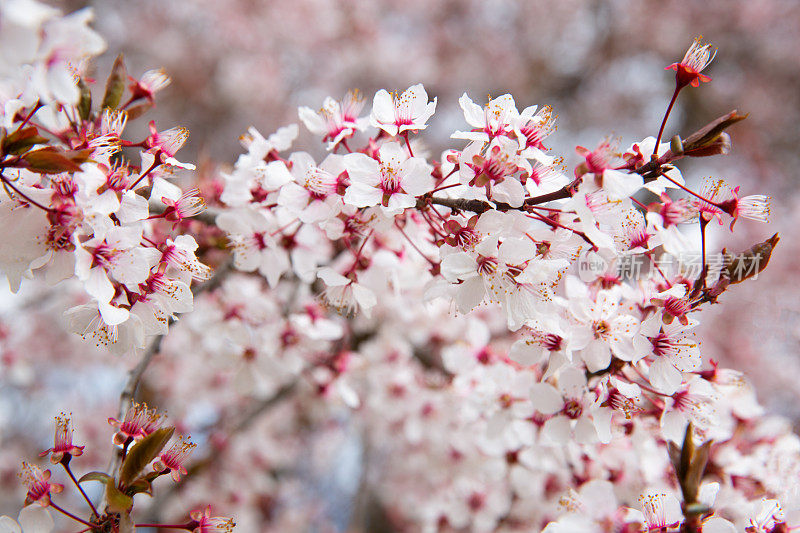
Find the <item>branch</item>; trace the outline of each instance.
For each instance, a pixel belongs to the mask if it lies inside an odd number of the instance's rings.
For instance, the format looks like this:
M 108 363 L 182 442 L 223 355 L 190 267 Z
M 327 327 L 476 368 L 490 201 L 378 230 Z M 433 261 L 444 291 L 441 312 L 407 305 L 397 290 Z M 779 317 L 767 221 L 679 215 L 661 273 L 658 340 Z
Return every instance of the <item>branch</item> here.
M 415 348 L 412 353 L 413 356 L 425 369 L 439 372 L 443 376 L 449 381 L 454 377 L 454 374 L 445 367 L 440 357 L 432 354 L 428 351 L 424 351 L 420 348 Z
M 687 155 L 694 156 L 716 155 L 724 152 L 723 134 L 726 128 L 744 119 L 748 115 L 739 115 L 736 109 L 712 121 L 689 136 L 683 142 L 683 151 L 677 153 L 670 149 L 656 160 L 652 160 L 630 172 L 642 175 L 644 183 L 655 181 L 662 173 L 663 165 L 681 159 Z M 466 211 L 479 214 L 492 209 L 500 211 L 517 210 L 525 210 L 527 206 L 533 206 L 561 199 L 571 198 L 575 189 L 580 182 L 579 178 L 562 188 L 552 192 L 526 199 L 521 207 L 513 207 L 505 203 L 492 203 L 480 200 L 457 199 L 428 196 L 421 196 L 417 202 L 417 209 L 423 209 L 428 204 L 440 205 L 456 211 Z
M 273 395 L 256 402 L 236 420 L 230 426 L 229 434 L 235 434 L 247 429 L 263 414 L 292 394 L 299 384 L 300 378 L 298 377 L 287 383 L 277 390 Z

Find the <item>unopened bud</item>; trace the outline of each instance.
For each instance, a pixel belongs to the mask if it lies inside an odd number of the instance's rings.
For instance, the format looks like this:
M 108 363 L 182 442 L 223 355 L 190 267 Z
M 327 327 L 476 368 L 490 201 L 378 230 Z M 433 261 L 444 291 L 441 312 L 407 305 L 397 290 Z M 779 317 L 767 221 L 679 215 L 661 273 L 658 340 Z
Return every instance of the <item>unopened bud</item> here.
M 765 241 L 756 244 L 749 249 L 735 257 L 726 267 L 725 273 L 731 284 L 736 284 L 755 276 L 765 269 L 769 261 L 772 252 L 779 240 L 778 232 Z
M 683 140 L 683 147 L 685 155 L 698 156 L 715 155 L 721 153 L 727 153 L 730 148 L 730 138 L 724 133 L 727 128 L 736 123 L 747 118 L 747 114 L 741 115 L 735 110 L 725 115 L 721 116 L 687 138 Z
M 726 155 L 730 152 L 731 146 L 731 140 L 729 135 L 723 132 L 716 138 L 704 145 L 685 151 L 684 155 L 695 157 L 704 157 L 718 155 Z

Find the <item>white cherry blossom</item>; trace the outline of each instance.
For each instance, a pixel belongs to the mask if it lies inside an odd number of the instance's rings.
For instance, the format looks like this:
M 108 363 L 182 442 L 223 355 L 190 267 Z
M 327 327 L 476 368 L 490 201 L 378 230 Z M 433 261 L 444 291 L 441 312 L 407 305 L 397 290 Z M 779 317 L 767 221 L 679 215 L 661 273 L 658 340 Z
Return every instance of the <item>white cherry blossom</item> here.
M 373 106 L 370 118 L 371 125 L 384 131 L 391 137 L 409 131 L 423 130 L 427 128 L 427 122 L 434 113 L 436 108 L 437 99 L 435 97 L 432 102 L 428 102 L 428 95 L 422 84 L 417 84 L 410 87 L 398 96 L 396 93 L 392 94 L 382 89 L 375 94 L 373 101 Z

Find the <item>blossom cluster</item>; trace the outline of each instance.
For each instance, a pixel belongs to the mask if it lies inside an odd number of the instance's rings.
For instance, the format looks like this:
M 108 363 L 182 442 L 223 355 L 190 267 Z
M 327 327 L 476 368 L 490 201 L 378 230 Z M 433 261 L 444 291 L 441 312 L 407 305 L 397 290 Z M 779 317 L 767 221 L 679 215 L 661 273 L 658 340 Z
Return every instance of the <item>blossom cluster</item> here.
M 131 517 L 135 494 L 153 491 L 152 483 L 162 475 L 170 475 L 175 482 L 180 481 L 180 474 L 188 473 L 183 464 L 196 446 L 181 435 L 169 448 L 165 449 L 175 430 L 173 426 L 165 426 L 165 417 L 146 405 L 133 402 L 127 410 L 122 420 L 110 418 L 107 422 L 117 430 L 112 439 L 118 447 L 120 465 L 117 476 L 97 471 L 87 473 L 77 479 L 70 465 L 73 458 L 81 456 L 85 447 L 74 445 L 71 417 L 63 413 L 56 418 L 54 446 L 39 455 L 49 456 L 52 464 L 61 466 L 88 506 L 90 515 L 85 519 L 55 503 L 54 496 L 64 491 L 66 485 L 52 482 L 52 471 L 24 462 L 20 476 L 27 488 L 25 507 L 20 513 L 18 523 L 7 516 L 0 519 L 7 530 L 20 531 L 20 526 L 28 533 L 50 533 L 55 523 L 49 511 L 50 508 L 87 527 L 83 531 L 114 531 L 131 530 L 137 527 L 156 527 L 160 524 L 134 524 Z M 184 524 L 168 526 L 198 533 L 211 531 L 232 532 L 235 525 L 231 518 L 211 516 L 211 509 L 209 505 L 205 509 L 191 511 L 189 521 Z M 88 482 L 100 482 L 103 486 L 103 507 L 95 504 L 81 485 Z
M 2 65 L 3 132 L 0 165 L 2 220 L 16 231 L 0 240 L 0 268 L 16 291 L 24 278 L 78 279 L 86 302 L 65 311 L 71 330 L 114 353 L 144 356 L 132 375 L 130 396 L 157 350 L 170 370 L 148 378 L 153 391 L 185 420 L 199 417 L 201 392 L 211 406 L 203 431 L 216 448 L 198 465 L 227 464 L 205 488 L 238 509 L 254 529 L 274 512 L 259 496 L 292 497 L 286 487 L 261 487 L 257 474 L 303 463 L 278 437 L 259 435 L 255 418 L 290 396 L 292 405 L 270 429 L 327 427 L 343 416 L 361 427 L 363 490 L 373 493 L 395 527 L 421 530 L 668 531 L 779 531 L 799 524 L 800 441 L 781 421 L 765 417 L 743 376 L 704 357 L 693 334 L 703 310 L 767 267 L 778 234 L 736 254 L 712 247 L 707 235 L 742 218 L 766 222 L 770 199 L 708 177 L 699 191 L 689 188 L 676 164 L 682 159 L 727 154 L 732 142 L 725 130 L 745 117 L 732 111 L 694 133 L 661 140 L 678 94 L 711 80 L 703 71 L 714 57 L 712 46 L 696 40 L 675 69 L 675 92 L 657 134 L 623 148 L 611 137 L 575 150 L 579 163 L 568 173 L 564 156 L 547 149 L 558 120 L 550 106 L 519 107 L 509 93 L 478 104 L 466 93 L 459 99 L 465 126 L 452 133 L 452 147 L 433 157 L 422 138 L 440 103 L 420 83 L 395 94 L 382 89 L 368 102 L 358 91 L 298 111 L 299 120 L 328 150 L 323 157 L 290 150 L 301 129 L 294 123 L 265 136 L 252 126 L 240 139 L 245 151 L 230 169 L 195 180 L 198 188 L 183 189 L 169 180 L 176 169 L 195 170 L 174 158 L 188 136 L 181 127 L 159 131 L 153 120 L 144 141 L 124 140 L 125 126 L 154 107 L 154 94 L 170 82 L 161 70 L 128 79 L 121 56 L 114 64 L 99 107 L 93 104 L 87 61 L 104 50 L 103 41 L 88 27 L 89 11 L 65 16 L 31 1 L 22 9 L 3 8 L 0 25 L 20 51 Z M 161 454 L 171 435 L 153 409 L 135 402 L 113 425 L 121 463 L 118 473 L 95 473 L 91 479 L 105 483 L 110 520 L 125 520 L 135 493 L 148 492 L 155 475 L 180 479 L 193 444 L 181 439 Z M 27 465 L 28 502 L 48 507 L 62 487 L 50 482 L 50 473 Z M 66 468 L 84 449 L 73 445 L 68 421 L 61 420 L 51 458 Z M 230 530 L 232 522 L 197 511 L 183 529 Z M 621 277 L 618 265 L 632 260 L 653 266 L 636 278 Z M 101 528 L 105 516 L 86 498 L 95 515 L 88 528 Z M 700 269 L 686 269 L 680 257 L 700 256 Z M 226 453 L 238 431 L 244 453 Z M 229 461 L 244 455 L 264 469 Z M 217 260 L 222 247 L 232 256 L 228 263 Z M 234 419 L 246 399 L 253 409 Z M 194 311 L 172 328 L 178 314 Z
M 119 354 L 144 347 L 146 335 L 164 334 L 171 316 L 192 310 L 191 282 L 209 278 L 211 270 L 196 260 L 197 243 L 192 236 L 172 231 L 179 222 L 202 211 L 205 204 L 195 190 L 184 191 L 169 181 L 174 170 L 195 168 L 173 158 L 188 136 L 183 127 L 159 130 L 151 120 L 149 136 L 137 143 L 123 138 L 128 121 L 137 119 L 153 105 L 153 95 L 170 83 L 166 74 L 159 70 L 148 71 L 139 78 L 128 78 L 121 57 L 115 62 L 100 105 L 93 101 L 86 70 L 90 59 L 106 49 L 103 39 L 88 27 L 92 13 L 86 9 L 62 18 L 57 10 L 39 3 L 4 4 L 2 26 L 8 60 L 2 67 L 10 72 L 2 81 L 3 102 L 0 177 L 5 194 L 0 201 L 3 224 L 15 228 L 0 245 L 0 263 L 13 291 L 19 290 L 22 279 L 36 272 L 52 284 L 74 277 L 82 282 L 89 301 L 68 311 L 72 330 Z

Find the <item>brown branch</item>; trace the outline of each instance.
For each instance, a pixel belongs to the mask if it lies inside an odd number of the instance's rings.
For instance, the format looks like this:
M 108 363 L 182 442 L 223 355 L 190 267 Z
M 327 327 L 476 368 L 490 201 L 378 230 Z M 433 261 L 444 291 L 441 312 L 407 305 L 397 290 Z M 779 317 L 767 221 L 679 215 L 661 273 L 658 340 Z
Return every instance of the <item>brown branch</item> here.
M 726 128 L 744 119 L 748 115 L 739 115 L 736 109 L 709 123 L 683 140 L 683 151 L 679 153 L 669 150 L 656 160 L 652 160 L 630 172 L 642 175 L 644 183 L 655 181 L 662 173 L 664 165 L 680 159 L 688 155 L 700 156 L 724 153 L 724 143 L 720 142 Z M 581 179 L 576 179 L 569 184 L 556 191 L 526 199 L 521 207 L 513 207 L 505 203 L 491 203 L 480 200 L 455 199 L 426 196 L 421 197 L 417 203 L 417 209 L 424 209 L 426 205 L 431 204 L 444 206 L 456 211 L 466 211 L 480 214 L 493 208 L 500 211 L 517 210 L 524 210 L 528 207 L 553 201 L 571 198 Z

